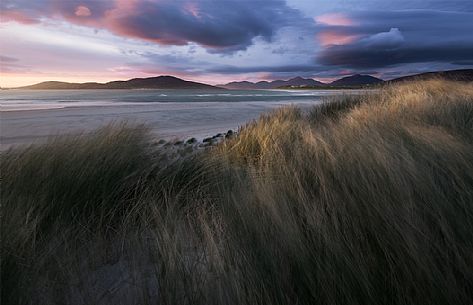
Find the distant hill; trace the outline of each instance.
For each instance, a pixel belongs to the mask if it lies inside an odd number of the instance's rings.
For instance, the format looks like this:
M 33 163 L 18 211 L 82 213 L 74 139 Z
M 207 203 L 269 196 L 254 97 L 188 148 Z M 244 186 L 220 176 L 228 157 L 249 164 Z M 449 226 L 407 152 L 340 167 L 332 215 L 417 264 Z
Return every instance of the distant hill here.
M 329 84 L 332 86 L 354 86 L 371 85 L 380 83 L 384 82 L 384 80 L 368 75 L 355 74 L 355 75 L 344 77 L 340 79 L 334 81 Z
M 387 82 L 400 82 L 420 80 L 427 80 L 440 78 L 454 81 L 473 82 L 473 69 L 462 69 L 460 70 L 454 70 L 444 71 L 430 72 L 412 75 L 402 77 L 390 80 Z
M 54 81 L 45 81 L 47 82 L 43 82 L 36 84 L 32 85 L 18 88 L 19 89 L 103 89 L 105 85 L 106 84 L 94 83 L 73 83 Z
M 225 84 L 214 86 L 202 83 L 188 81 L 171 76 L 161 76 L 146 78 L 136 78 L 125 81 L 113 81 L 106 83 L 89 82 L 85 83 L 71 83 L 55 81 L 48 81 L 29 86 L 21 87 L 17 89 L 48 89 L 52 90 L 61 89 L 225 89 L 276 89 L 280 88 L 289 89 L 293 88 L 322 89 L 353 88 L 357 88 L 384 83 L 384 80 L 368 75 L 355 74 L 354 75 L 341 78 L 330 83 L 325 83 L 309 78 L 296 77 L 288 80 L 262 81 L 256 83 L 247 81 L 232 82 Z M 473 80 L 473 69 L 456 70 L 430 72 L 406 76 L 386 81 L 386 83 L 401 82 L 441 78 L 449 80 L 469 82 Z
M 286 89 L 291 88 L 318 88 L 323 89 L 335 87 L 355 87 L 374 84 L 383 82 L 383 80 L 367 75 L 358 75 L 348 76 L 330 83 L 324 83 L 313 79 L 307 78 L 297 77 L 287 80 L 264 81 L 256 82 L 256 83 L 245 81 L 235 82 L 231 82 L 227 84 L 216 85 L 220 87 L 230 89 L 275 89 L 282 88 Z
M 325 84 L 321 82 L 317 81 L 313 79 L 307 79 L 300 77 L 296 77 L 288 80 L 277 80 L 269 82 L 267 81 L 262 81 L 255 83 L 246 81 L 236 82 L 231 82 L 227 84 L 217 85 L 219 87 L 230 89 L 276 89 L 282 87 L 296 86 L 297 87 L 309 87 L 324 86 Z
M 341 78 L 330 83 L 325 83 L 308 78 L 297 77 L 289 80 L 261 81 L 256 83 L 247 81 L 231 82 L 227 84 L 216 85 L 220 87 L 230 89 L 279 89 L 327 89 L 350 88 L 360 88 L 379 84 L 405 81 L 426 80 L 440 78 L 456 81 L 473 81 L 473 69 L 463 69 L 461 70 L 439 71 L 406 76 L 387 81 L 368 75 L 357 74 Z
M 94 82 L 82 83 L 72 83 L 52 81 L 44 82 L 29 86 L 22 87 L 18 89 L 47 89 L 51 90 L 62 89 L 223 89 L 221 88 L 197 82 L 187 81 L 171 76 L 157 76 L 159 77 L 141 78 L 136 78 L 125 81 L 114 81 L 106 83 L 98 83 Z
M 238 81 L 240 82 L 234 81 L 236 82 L 232 82 L 225 84 L 219 84 L 216 86 L 228 89 L 258 89 L 256 83 L 251 82 L 247 81 Z M 264 81 L 258 83 L 262 83 L 269 84 L 268 82 Z M 262 89 L 268 89 L 266 88 L 259 88 Z

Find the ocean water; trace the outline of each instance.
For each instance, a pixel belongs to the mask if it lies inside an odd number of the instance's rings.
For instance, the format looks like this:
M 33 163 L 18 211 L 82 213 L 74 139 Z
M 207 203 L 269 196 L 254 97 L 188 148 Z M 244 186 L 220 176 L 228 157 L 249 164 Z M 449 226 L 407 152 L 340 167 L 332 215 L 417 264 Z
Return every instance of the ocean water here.
M 154 103 L 181 103 L 204 102 L 262 102 L 266 101 L 275 102 L 289 102 L 310 101 L 327 95 L 340 94 L 343 90 L 319 90 L 317 91 L 299 90 L 199 90 L 144 90 L 4 90 L 0 91 L 0 95 L 1 111 L 12 111 L 42 109 L 53 109 L 71 107 L 96 106 L 111 106 L 145 104 Z
M 346 94 L 358 94 L 362 91 L 346 90 L 215 90 L 210 91 L 196 90 L 1 90 L 0 95 L 0 116 L 1 120 L 0 137 L 1 148 L 4 149 L 13 145 L 39 143 L 53 136 L 86 132 L 111 122 L 124 121 L 139 124 L 146 124 L 158 138 L 166 139 L 196 137 L 201 138 L 231 129 L 236 130 L 262 113 L 284 105 L 295 105 L 305 108 L 321 103 L 327 96 Z

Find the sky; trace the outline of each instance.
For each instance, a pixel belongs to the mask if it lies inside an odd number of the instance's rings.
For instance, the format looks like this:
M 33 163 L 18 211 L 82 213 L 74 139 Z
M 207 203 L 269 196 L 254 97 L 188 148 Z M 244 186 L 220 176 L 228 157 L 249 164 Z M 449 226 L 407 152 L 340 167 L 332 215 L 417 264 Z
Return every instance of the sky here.
M 285 79 L 297 76 L 308 77 L 323 81 L 329 81 L 352 74 L 369 74 L 385 79 L 429 71 L 473 68 L 473 0 L 388 0 L 125 0 L 0 0 L 0 87 L 12 87 L 26 85 L 48 80 L 79 82 L 93 81 L 104 82 L 114 80 L 167 75 L 214 84 L 245 80 L 251 81 Z

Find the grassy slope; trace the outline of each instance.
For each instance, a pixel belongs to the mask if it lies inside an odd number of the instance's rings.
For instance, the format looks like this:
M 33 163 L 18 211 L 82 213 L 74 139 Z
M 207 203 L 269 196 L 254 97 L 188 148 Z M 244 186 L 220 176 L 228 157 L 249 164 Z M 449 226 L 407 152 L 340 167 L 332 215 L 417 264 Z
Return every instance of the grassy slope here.
M 281 109 L 250 123 L 234 138 L 207 152 L 172 162 L 152 146 L 143 127 L 109 126 L 91 135 L 53 140 L 44 146 L 6 152 L 2 156 L 2 299 L 7 304 L 51 303 L 86 304 L 112 304 L 122 302 L 133 304 L 352 304 L 472 304 L 473 295 L 473 85 L 431 81 L 384 88 L 382 92 L 364 96 L 338 98 L 305 114 L 296 108 Z M 126 277 L 133 285 L 108 286 L 111 274 Z M 103 266 L 112 266 L 112 272 L 104 272 Z M 106 287 L 97 293 L 97 283 Z

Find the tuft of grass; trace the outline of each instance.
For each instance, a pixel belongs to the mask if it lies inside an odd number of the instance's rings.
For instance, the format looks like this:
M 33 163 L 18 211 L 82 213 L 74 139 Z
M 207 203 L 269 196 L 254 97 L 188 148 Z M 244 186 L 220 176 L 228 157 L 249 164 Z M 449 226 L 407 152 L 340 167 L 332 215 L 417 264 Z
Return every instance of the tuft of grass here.
M 294 107 L 279 109 L 247 124 L 236 135 L 201 153 L 186 154 L 175 160 L 167 158 L 161 147 L 154 145 L 144 127 L 110 125 L 89 135 L 56 139 L 45 145 L 7 151 L 2 154 L 2 301 L 13 304 L 118 304 L 471 304 L 473 300 L 473 100 L 473 85 L 436 80 L 385 87 L 374 93 L 333 98 L 307 112 Z
M 222 145 L 217 153 L 236 166 L 250 166 L 254 171 L 254 195 L 244 207 L 238 201 L 238 215 L 245 211 L 236 230 L 245 231 L 240 237 L 241 255 L 256 254 L 248 271 L 271 295 L 264 302 L 273 303 L 374 304 L 468 304 L 472 299 L 473 260 L 470 254 L 473 248 L 472 222 L 473 218 L 473 150 L 472 140 L 473 86 L 434 81 L 386 88 L 382 91 L 371 95 L 347 98 L 315 108 L 305 117 L 296 108 L 283 109 L 262 117 L 241 130 L 239 137 Z

